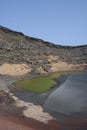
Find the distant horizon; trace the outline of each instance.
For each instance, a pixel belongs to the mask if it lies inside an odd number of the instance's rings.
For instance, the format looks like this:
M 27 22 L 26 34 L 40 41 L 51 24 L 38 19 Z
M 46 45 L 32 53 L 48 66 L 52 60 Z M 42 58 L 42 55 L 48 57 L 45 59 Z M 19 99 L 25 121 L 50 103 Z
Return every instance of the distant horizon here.
M 51 41 L 48 41 L 44 39 L 36 37 L 30 36 L 26 34 L 22 31 L 13 29 L 2 25 L 0 25 L 0 27 L 2 27 L 12 30 L 10 31 L 14 31 L 19 33 L 23 33 L 23 35 L 33 38 L 35 38 L 41 40 L 45 42 L 47 42 L 51 43 L 55 45 L 68 46 L 73 46 L 71 47 L 76 46 L 80 46 L 87 45 L 86 43 L 83 43 L 79 45 L 64 45 L 60 43 L 55 43 Z

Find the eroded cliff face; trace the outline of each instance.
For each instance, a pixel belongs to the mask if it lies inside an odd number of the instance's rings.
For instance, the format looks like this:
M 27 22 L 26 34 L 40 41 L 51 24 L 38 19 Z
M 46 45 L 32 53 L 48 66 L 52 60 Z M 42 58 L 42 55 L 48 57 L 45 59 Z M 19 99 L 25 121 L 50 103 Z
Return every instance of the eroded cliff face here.
M 77 70 L 86 69 L 87 67 L 87 45 L 83 46 L 73 47 L 67 46 L 55 45 L 51 43 L 43 41 L 43 40 L 31 37 L 26 36 L 22 33 L 14 31 L 4 27 L 0 26 L 0 74 L 16 75 L 14 76 L 19 75 L 17 76 L 22 75 L 29 73 L 32 74 L 32 73 L 45 74 L 51 72 L 61 71 L 66 70 Z

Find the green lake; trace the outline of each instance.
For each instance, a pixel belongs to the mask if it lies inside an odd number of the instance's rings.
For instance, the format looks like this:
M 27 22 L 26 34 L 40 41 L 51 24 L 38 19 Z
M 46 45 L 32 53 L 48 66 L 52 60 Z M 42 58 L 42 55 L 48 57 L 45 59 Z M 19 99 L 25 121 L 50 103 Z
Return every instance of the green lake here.
M 71 72 L 67 71 L 69 72 L 59 72 L 54 74 L 48 75 L 50 76 L 45 76 L 31 79 L 21 80 L 13 83 L 14 86 L 21 88 L 25 90 L 28 90 L 29 91 L 41 93 L 49 91 L 52 87 L 53 86 L 57 84 L 57 82 L 53 79 L 58 78 L 62 75 L 67 74 L 76 74 L 79 72 L 71 71 L 73 72 L 69 71 Z

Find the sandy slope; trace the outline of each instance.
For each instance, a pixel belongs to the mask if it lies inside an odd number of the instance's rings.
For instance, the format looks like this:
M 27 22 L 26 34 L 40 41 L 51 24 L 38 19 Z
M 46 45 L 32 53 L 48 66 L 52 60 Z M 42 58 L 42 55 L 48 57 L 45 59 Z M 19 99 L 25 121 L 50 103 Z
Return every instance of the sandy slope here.
M 18 76 L 23 75 L 27 73 L 31 72 L 31 67 L 30 67 L 26 64 L 12 64 L 4 63 L 4 64 L 0 66 L 0 74 L 10 75 L 14 76 Z

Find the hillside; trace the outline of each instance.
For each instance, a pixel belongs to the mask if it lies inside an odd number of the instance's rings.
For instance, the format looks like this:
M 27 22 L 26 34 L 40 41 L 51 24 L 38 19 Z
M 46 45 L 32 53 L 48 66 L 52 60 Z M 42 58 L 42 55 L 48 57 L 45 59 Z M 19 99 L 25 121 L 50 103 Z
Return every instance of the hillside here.
M 0 74 L 16 75 L 31 74 L 36 74 L 34 73 L 40 74 L 44 74 L 46 73 L 59 71 L 66 70 L 79 70 L 86 69 L 87 65 L 87 45 L 81 46 L 77 46 L 73 47 L 67 46 L 55 45 L 52 43 L 47 42 L 40 39 L 35 38 L 27 36 L 20 32 L 17 32 L 7 28 L 0 26 Z

